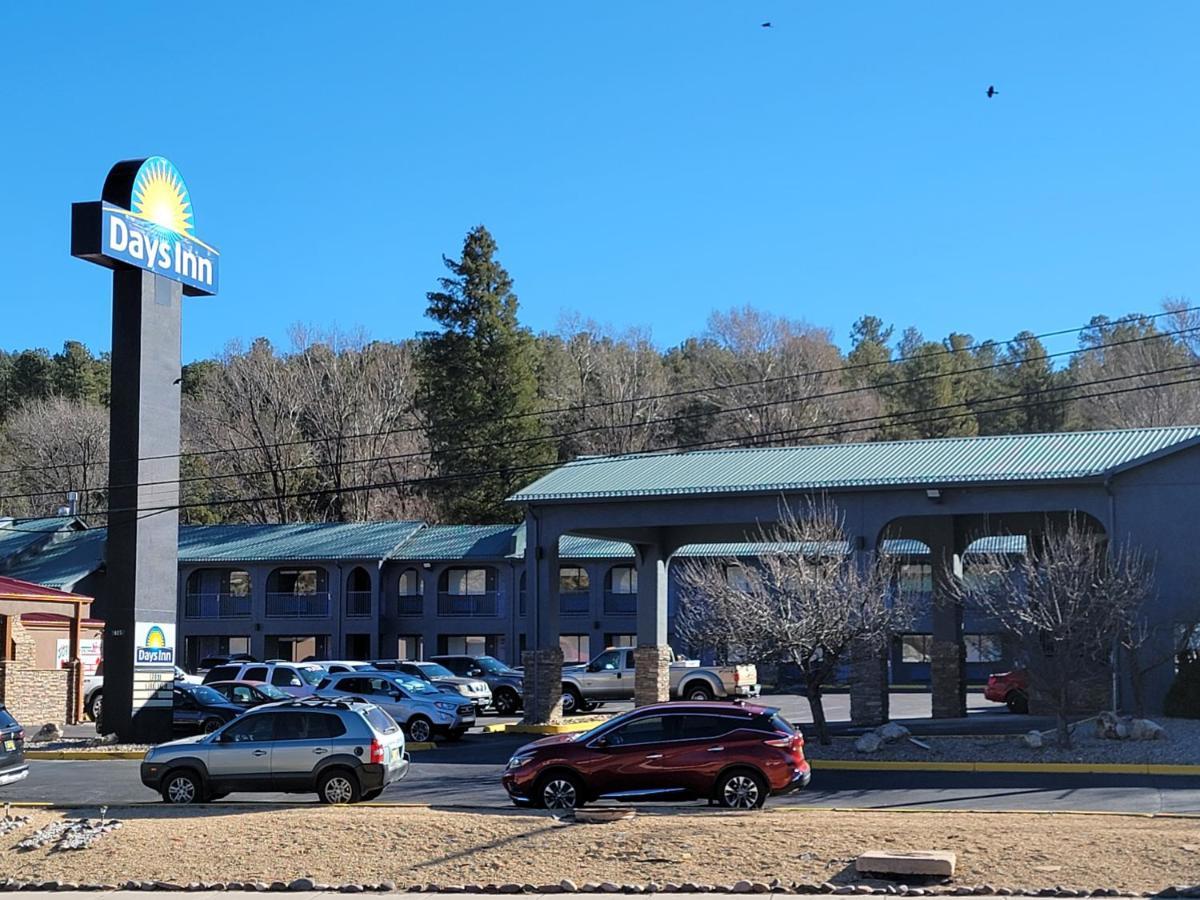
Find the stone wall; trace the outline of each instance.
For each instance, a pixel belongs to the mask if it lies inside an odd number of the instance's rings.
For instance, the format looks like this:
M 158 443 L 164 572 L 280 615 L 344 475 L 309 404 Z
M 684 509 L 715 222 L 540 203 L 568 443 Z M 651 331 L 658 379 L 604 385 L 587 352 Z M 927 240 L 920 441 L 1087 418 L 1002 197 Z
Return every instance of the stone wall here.
M 888 659 L 884 648 L 855 644 L 851 649 L 850 704 L 851 720 L 854 725 L 875 726 L 888 722 L 889 710 Z
M 932 718 L 960 718 L 966 716 L 966 688 L 965 649 L 961 641 L 943 641 L 935 640 L 932 644 L 931 671 L 932 705 Z
M 40 669 L 36 667 L 36 645 L 33 638 L 14 618 L 12 629 L 14 650 L 13 659 L 0 661 L 0 701 L 25 729 L 31 734 L 45 724 L 52 723 L 60 726 L 73 721 L 74 693 L 74 682 L 71 669 Z
M 524 652 L 522 658 L 524 673 L 523 681 L 524 693 L 524 724 L 554 724 L 562 721 L 562 670 L 564 655 L 560 647 L 553 647 Z
M 671 647 L 662 645 L 640 645 L 634 651 L 635 678 L 634 683 L 634 706 L 643 706 L 670 700 L 670 665 L 672 661 Z

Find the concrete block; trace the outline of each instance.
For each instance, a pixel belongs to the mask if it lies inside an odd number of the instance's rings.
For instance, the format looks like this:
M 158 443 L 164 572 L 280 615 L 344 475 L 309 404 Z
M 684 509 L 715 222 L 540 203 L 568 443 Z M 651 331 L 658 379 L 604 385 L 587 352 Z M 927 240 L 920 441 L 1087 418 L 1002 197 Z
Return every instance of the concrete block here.
M 956 864 L 956 853 L 948 851 L 915 851 L 903 853 L 879 850 L 873 850 L 858 856 L 856 860 L 856 871 L 861 874 L 901 876 L 909 875 L 915 876 L 953 878 Z

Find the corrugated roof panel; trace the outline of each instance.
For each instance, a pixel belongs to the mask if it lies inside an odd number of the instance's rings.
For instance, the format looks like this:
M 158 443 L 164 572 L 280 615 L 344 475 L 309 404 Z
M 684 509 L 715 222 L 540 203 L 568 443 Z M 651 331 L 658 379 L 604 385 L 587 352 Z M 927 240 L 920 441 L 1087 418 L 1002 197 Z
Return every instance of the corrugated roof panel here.
M 179 560 L 185 562 L 369 559 L 381 560 L 421 528 L 421 522 L 402 522 L 364 523 L 309 523 L 289 524 L 181 526 L 179 537 Z
M 69 534 L 50 544 L 35 555 L 16 564 L 5 570 L 4 575 L 62 590 L 72 590 L 77 583 L 99 569 L 104 563 L 106 529 L 93 529 Z
M 56 532 L 65 531 L 70 528 L 75 519 L 69 516 L 8 520 L 0 524 L 0 562 L 11 559 L 28 549 L 42 542 L 48 542 Z
M 510 498 L 514 502 L 719 493 L 769 493 L 784 490 L 817 490 L 1004 482 L 1030 482 L 1100 477 L 1113 470 L 1200 440 L 1200 426 L 1114 431 L 1002 436 L 768 448 L 733 449 L 669 454 L 651 454 L 578 460 L 554 470 Z
M 432 525 L 423 527 L 390 553 L 387 558 L 403 560 L 440 560 L 482 558 L 503 559 L 512 553 L 515 533 L 520 526 L 510 525 Z

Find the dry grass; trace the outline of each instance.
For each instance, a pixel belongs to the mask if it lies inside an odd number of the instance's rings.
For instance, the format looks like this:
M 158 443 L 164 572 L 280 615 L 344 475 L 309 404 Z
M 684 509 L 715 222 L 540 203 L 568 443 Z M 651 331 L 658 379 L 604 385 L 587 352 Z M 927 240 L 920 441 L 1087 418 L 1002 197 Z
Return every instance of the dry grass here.
M 125 826 L 90 850 L 76 852 L 16 851 L 16 842 L 33 831 L 29 827 L 0 840 L 0 874 L 16 879 L 104 883 L 128 880 L 215 881 L 286 881 L 303 875 L 326 883 L 394 881 L 402 887 L 413 884 L 555 883 L 564 877 L 577 881 L 731 883 L 739 879 L 814 882 L 851 879 L 849 867 L 856 854 L 871 848 L 955 850 L 960 860 L 956 883 L 1030 888 L 1055 886 L 1143 891 L 1200 881 L 1200 819 L 1056 814 L 849 812 L 827 811 L 728 813 L 705 810 L 641 811 L 635 819 L 608 825 L 563 825 L 549 816 L 515 811 L 442 811 L 423 808 L 288 808 L 228 805 L 184 812 L 163 807 L 136 807 L 110 810 Z M 35 811 L 33 828 L 54 820 L 59 812 Z

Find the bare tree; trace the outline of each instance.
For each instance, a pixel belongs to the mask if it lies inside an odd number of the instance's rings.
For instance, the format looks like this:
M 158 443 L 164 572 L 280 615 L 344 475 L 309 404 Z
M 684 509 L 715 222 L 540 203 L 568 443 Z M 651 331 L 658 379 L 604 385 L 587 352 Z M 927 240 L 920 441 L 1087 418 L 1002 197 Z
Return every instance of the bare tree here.
M 106 408 L 80 400 L 52 397 L 48 399 L 29 401 L 10 416 L 3 429 L 4 458 L 12 463 L 12 471 L 0 493 L 24 494 L 6 505 L 11 511 L 33 515 L 43 515 L 59 507 L 70 490 L 79 492 L 79 514 L 104 514 L 107 484 L 109 419 Z
M 1010 636 L 1028 672 L 1033 691 L 1044 696 L 1055 711 L 1059 746 L 1071 747 L 1069 717 L 1088 690 L 1095 690 L 1111 677 L 1114 651 L 1123 639 L 1132 639 L 1146 602 L 1153 592 L 1153 568 L 1135 548 L 1111 545 L 1104 537 L 1072 517 L 1064 527 L 1052 528 L 1015 563 L 1010 557 L 990 554 L 974 559 L 974 577 L 959 584 L 961 599 L 970 601 L 998 620 Z
M 821 693 L 854 646 L 876 653 L 910 620 L 910 603 L 897 582 L 895 562 L 884 553 L 851 553 L 842 513 L 828 500 L 806 503 L 798 514 L 781 505 L 779 524 L 761 527 L 754 542 L 765 545 L 755 564 L 741 568 L 736 579 L 729 576 L 732 560 L 688 559 L 680 568 L 681 605 L 676 620 L 677 633 L 693 648 L 711 648 L 726 656 L 737 651 L 757 660 L 794 662 L 803 676 L 818 738 L 822 744 L 831 743 Z

